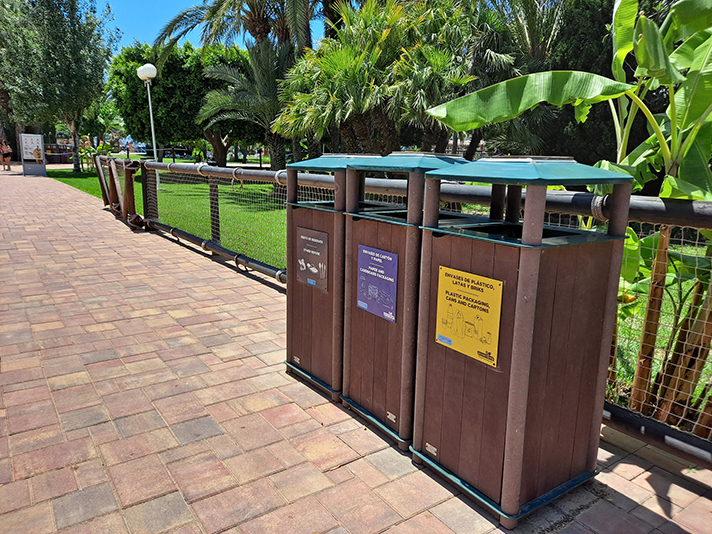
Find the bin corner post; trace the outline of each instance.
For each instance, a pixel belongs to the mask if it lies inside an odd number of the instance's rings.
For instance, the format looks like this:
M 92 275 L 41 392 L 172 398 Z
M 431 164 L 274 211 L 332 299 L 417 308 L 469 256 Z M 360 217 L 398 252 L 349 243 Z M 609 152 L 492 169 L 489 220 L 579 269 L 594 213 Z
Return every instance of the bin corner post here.
M 507 189 L 506 202 L 507 206 L 505 220 L 511 223 L 519 223 L 520 219 L 522 189 L 522 185 L 509 185 Z
M 345 251 L 344 286 L 344 323 L 343 346 L 343 374 L 342 397 L 348 399 L 350 395 L 351 331 L 352 315 L 353 258 L 351 247 L 346 246 Z M 362 172 L 351 169 L 347 169 L 345 174 L 346 186 L 345 205 L 346 213 L 357 213 L 360 201 L 364 199 L 364 190 L 365 178 Z M 345 243 L 352 243 L 353 227 L 352 220 L 348 219 L 345 223 Z M 350 405 L 344 399 L 343 403 L 345 407 L 350 409 Z
M 432 231 L 424 230 L 422 238 L 422 246 L 420 272 L 420 287 L 418 307 L 418 317 L 414 403 L 413 440 L 412 446 L 415 452 L 422 452 L 423 444 L 423 431 L 425 404 L 425 392 L 428 345 L 430 335 L 429 330 L 430 290 L 429 286 L 432 274 L 432 244 L 433 236 Z M 440 190 L 441 182 L 437 179 L 428 178 L 425 180 L 423 226 L 430 228 L 437 228 L 440 202 Z M 421 465 L 422 461 L 417 454 L 413 454 L 413 460 Z
M 334 252 L 333 287 L 334 297 L 332 310 L 335 318 L 333 327 L 332 350 L 333 357 L 332 374 L 332 400 L 335 402 L 339 401 L 340 393 L 343 387 L 344 316 L 345 264 L 345 218 L 343 214 L 346 207 L 346 172 L 337 170 L 334 174 L 334 210 L 340 214 L 334 218 Z
M 616 319 L 618 289 L 624 250 L 624 238 L 615 242 L 611 258 L 610 268 L 604 314 L 601 348 L 598 373 L 596 380 L 596 385 L 593 420 L 589 442 L 589 448 L 587 458 L 587 472 L 595 472 L 597 465 L 597 456 L 600 438 L 601 415 L 603 410 L 604 403 L 611 343 Z M 614 185 L 609 220 L 608 235 L 623 238 L 626 234 L 628 222 L 629 205 L 632 189 L 632 183 Z
M 287 347 L 286 362 L 291 361 L 290 355 L 293 348 L 293 340 L 294 334 L 293 329 L 292 310 L 293 306 L 294 290 L 296 282 L 296 272 L 293 267 L 296 263 L 294 237 L 294 223 L 293 204 L 298 200 L 298 173 L 296 170 L 287 168 L 287 210 L 287 282 L 286 286 L 287 296 Z
M 424 173 L 420 172 L 409 172 L 407 190 L 408 198 L 405 256 L 403 309 L 402 320 L 403 327 L 402 338 L 402 345 L 403 357 L 401 361 L 401 377 L 399 430 L 398 434 L 403 441 L 398 444 L 402 450 L 408 450 L 409 443 L 412 437 L 413 427 L 414 391 L 418 326 L 418 312 L 419 278 L 421 266 L 421 231 L 419 227 L 423 223 Z
M 502 220 L 504 216 L 504 212 L 506 192 L 506 186 L 503 184 L 492 184 L 491 200 L 490 205 L 490 220 Z
M 520 512 L 523 464 L 524 460 L 524 445 L 533 339 L 539 274 L 541 255 L 541 249 L 536 247 L 542 243 L 546 196 L 546 186 L 533 186 L 528 186 L 522 238 L 522 245 L 530 245 L 521 249 L 520 256 L 520 269 L 517 286 L 508 401 L 505 436 L 504 465 L 502 482 L 501 511 L 510 516 L 515 516 Z M 514 528 L 518 522 L 500 515 L 500 523 L 506 528 Z

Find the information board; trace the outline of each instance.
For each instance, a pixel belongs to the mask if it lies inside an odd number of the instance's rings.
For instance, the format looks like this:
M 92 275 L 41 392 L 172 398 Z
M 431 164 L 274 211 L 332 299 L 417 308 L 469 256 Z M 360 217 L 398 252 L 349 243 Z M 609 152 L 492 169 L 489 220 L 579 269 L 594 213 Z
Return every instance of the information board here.
M 358 272 L 357 305 L 361 309 L 394 323 L 396 322 L 397 280 L 398 264 L 398 254 L 358 244 Z
M 328 291 L 328 234 L 323 232 L 301 227 L 297 227 L 296 238 L 296 262 L 297 281 L 307 284 L 324 291 Z
M 440 265 L 439 274 L 436 319 L 436 342 L 441 344 L 493 367 L 497 367 L 498 346 L 500 326 L 503 282 L 446 267 Z
M 31 175 L 46 176 L 46 170 L 44 152 L 44 141 L 42 135 L 32 134 L 21 134 L 21 151 L 23 170 L 23 175 Z

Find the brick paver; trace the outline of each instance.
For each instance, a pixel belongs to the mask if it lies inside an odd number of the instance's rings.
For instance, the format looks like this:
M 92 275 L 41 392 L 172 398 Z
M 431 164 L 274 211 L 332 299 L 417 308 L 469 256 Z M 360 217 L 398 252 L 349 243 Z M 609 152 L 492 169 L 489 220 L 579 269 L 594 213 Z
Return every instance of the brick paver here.
M 346 410 L 284 373 L 285 294 L 258 276 L 247 277 L 154 233 L 131 231 L 103 208 L 100 201 L 50 179 L 4 173 L 0 175 L 0 534 L 89 533 L 131 534 L 280 533 L 298 534 L 417 533 L 485 534 L 501 531 L 493 518 L 464 496 L 416 464 Z M 599 477 L 521 521 L 518 531 L 529 533 L 605 534 L 674 533 L 709 534 L 712 530 L 712 473 L 609 430 L 599 452 Z

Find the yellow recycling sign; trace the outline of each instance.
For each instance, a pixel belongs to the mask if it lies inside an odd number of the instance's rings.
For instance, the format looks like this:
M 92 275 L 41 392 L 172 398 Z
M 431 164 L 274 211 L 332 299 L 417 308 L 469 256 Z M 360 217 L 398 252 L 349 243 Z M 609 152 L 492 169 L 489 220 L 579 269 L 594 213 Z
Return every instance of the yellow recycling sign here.
M 493 367 L 497 367 L 498 348 L 503 282 L 446 267 L 440 265 L 436 319 L 436 341 L 441 344 Z

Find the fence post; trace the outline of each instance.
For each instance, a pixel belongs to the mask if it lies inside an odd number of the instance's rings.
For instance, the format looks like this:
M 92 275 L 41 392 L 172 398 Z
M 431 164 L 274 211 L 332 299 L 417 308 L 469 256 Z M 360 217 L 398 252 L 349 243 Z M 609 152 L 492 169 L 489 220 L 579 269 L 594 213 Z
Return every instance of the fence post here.
M 110 206 L 109 193 L 103 170 L 101 163 L 101 155 L 94 155 L 95 167 L 100 185 L 102 197 L 105 206 Z
M 218 178 L 212 177 L 208 177 L 210 205 L 211 233 L 211 239 L 215 244 L 220 244 L 220 226 L 219 203 L 219 199 Z
M 109 184 L 111 207 L 112 211 L 116 214 L 123 214 L 123 197 L 116 167 L 115 160 L 110 158 L 109 163 L 109 173 L 110 175 Z

